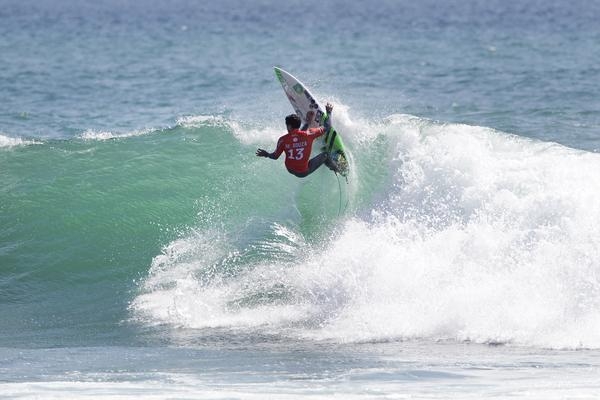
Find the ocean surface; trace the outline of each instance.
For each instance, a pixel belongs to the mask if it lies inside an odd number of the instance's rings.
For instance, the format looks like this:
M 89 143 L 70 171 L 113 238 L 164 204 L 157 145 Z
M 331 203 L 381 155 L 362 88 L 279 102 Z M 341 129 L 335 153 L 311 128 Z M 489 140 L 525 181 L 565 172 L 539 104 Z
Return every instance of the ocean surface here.
M 600 0 L 421 0 L 325 1 L 159 0 L 0 0 L 0 399 L 598 399 L 600 393 Z M 281 162 L 255 157 L 256 148 L 273 149 L 291 109 L 272 68 L 279 65 L 301 79 L 321 101 L 334 103 L 333 121 L 348 147 L 352 162 L 348 183 L 323 168 L 304 180 L 288 175 Z

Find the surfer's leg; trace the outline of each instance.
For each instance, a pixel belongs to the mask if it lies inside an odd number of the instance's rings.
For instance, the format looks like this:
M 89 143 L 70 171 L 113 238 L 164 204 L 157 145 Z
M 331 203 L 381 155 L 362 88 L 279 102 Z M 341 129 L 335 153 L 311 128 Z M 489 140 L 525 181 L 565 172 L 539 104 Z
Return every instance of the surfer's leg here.
M 327 163 L 327 161 L 329 156 L 327 152 L 323 152 L 313 158 L 309 161 L 308 168 L 308 174 L 306 175 L 310 174 L 320 167 L 322 164 Z
M 337 173 L 341 172 L 340 171 L 339 167 L 336 161 L 332 158 L 331 153 L 327 152 L 323 152 L 318 155 L 309 161 L 309 170 L 308 174 L 312 173 L 319 167 L 324 164 L 331 170 Z
M 339 172 L 339 169 L 335 161 L 333 160 L 328 152 L 323 152 L 313 158 L 309 162 L 308 167 L 308 171 L 301 173 L 291 170 L 287 170 L 292 174 L 300 178 L 305 177 L 309 175 L 319 168 L 323 164 L 327 165 L 330 169 L 336 172 Z

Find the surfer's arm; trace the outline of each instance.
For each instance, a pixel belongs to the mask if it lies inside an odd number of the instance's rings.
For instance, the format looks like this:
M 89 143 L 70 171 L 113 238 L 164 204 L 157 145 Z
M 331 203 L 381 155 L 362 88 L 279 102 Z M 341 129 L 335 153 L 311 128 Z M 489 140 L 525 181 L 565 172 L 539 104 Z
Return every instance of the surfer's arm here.
M 308 130 L 311 123 L 313 122 L 314 118 L 315 112 L 311 110 L 312 111 L 308 111 L 306 115 L 306 121 L 302 126 L 300 129 L 303 131 L 307 131 Z
M 277 160 L 283 151 L 284 147 L 284 143 L 281 137 L 278 141 L 278 142 L 276 150 L 272 153 L 270 153 L 265 150 L 260 148 L 256 151 L 256 155 L 260 157 L 263 157 L 272 159 Z
M 326 113 L 323 118 L 323 126 L 326 130 L 323 132 L 327 132 L 331 129 L 331 125 L 330 116 L 333 110 L 333 106 L 331 103 L 327 103 L 325 109 L 326 107 Z M 309 128 L 313 121 L 315 116 L 315 111 L 311 110 L 306 113 L 306 122 L 302 125 L 301 130 L 305 131 L 309 130 Z M 314 129 L 316 130 L 310 132 L 320 135 L 318 131 L 319 128 Z
M 320 136 L 328 132 L 331 128 L 331 115 L 333 108 L 333 106 L 329 103 L 327 103 L 326 108 L 326 113 L 323 120 L 323 127 L 309 129 L 309 133 L 313 136 L 319 137 Z
M 333 110 L 333 106 L 331 103 L 327 103 L 325 108 L 326 110 L 326 114 L 324 119 L 323 124 L 324 127 L 326 132 L 330 130 L 331 128 L 331 115 Z
M 327 113 L 324 118 L 323 123 L 324 131 L 327 132 L 331 129 L 331 117 L 332 107 L 328 102 L 327 107 Z

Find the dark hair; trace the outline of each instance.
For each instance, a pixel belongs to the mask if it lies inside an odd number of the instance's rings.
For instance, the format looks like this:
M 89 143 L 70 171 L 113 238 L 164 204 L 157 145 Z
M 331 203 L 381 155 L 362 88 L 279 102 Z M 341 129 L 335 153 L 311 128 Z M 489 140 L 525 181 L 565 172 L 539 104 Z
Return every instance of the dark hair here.
M 289 114 L 285 119 L 286 125 L 289 125 L 293 128 L 291 129 L 296 129 L 300 128 L 301 124 L 301 120 L 299 116 L 295 114 Z

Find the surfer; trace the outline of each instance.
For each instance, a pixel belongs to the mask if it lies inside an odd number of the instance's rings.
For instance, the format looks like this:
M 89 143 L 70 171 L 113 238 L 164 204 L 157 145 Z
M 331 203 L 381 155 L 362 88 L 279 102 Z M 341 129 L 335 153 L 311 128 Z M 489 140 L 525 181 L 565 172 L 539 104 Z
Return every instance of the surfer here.
M 288 115 L 285 120 L 288 133 L 279 138 L 276 149 L 272 154 L 260 148 L 256 151 L 256 155 L 260 157 L 265 157 L 276 160 L 280 157 L 281 153 L 285 151 L 285 165 L 289 173 L 301 178 L 307 176 L 324 164 L 336 173 L 340 172 L 337 164 L 331 157 L 330 153 L 326 151 L 321 153 L 309 160 L 313 143 L 314 140 L 328 132 L 331 128 L 330 116 L 334 107 L 328 102 L 326 106 L 326 115 L 324 121 L 324 126 L 316 128 L 308 128 L 313 120 L 315 114 L 312 110 L 307 113 L 305 125 L 301 128 L 301 120 L 299 116 L 295 114 Z

